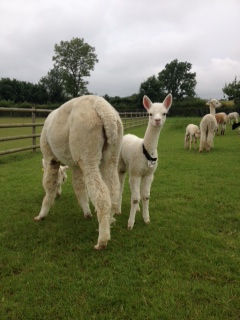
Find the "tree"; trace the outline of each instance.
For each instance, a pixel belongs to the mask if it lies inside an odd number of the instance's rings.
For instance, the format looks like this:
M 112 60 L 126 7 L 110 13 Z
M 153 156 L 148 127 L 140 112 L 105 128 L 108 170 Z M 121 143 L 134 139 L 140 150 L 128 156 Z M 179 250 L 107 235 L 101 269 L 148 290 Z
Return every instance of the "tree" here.
M 186 97 L 195 97 L 195 87 L 197 83 L 196 80 L 196 73 L 192 73 L 190 72 L 192 65 L 187 62 L 180 62 L 176 59 L 171 62 L 165 66 L 165 69 L 161 71 L 158 75 L 159 84 L 161 88 L 165 93 L 172 93 L 174 100 L 180 100 Z
M 93 52 L 95 52 L 95 48 L 91 46 L 84 42 L 84 39 L 74 38 L 70 41 L 61 41 L 59 45 L 57 43 L 54 48 L 55 54 L 52 59 L 55 61 L 54 67 L 61 71 L 63 76 L 64 86 L 67 95 L 73 97 L 88 93 L 86 86 L 89 83 L 83 78 L 90 76 L 90 71 L 94 70 L 94 66 L 97 61 L 98 63 L 97 55 Z
M 233 82 L 228 84 L 225 83 L 225 87 L 222 90 L 224 93 L 225 94 L 228 96 L 229 100 L 234 100 L 234 102 L 235 104 L 240 103 L 240 81 L 237 81 L 237 77 L 235 75 L 235 78 Z
M 159 80 L 157 79 L 155 75 L 154 75 L 150 77 L 144 82 L 140 85 L 139 94 L 139 103 L 142 107 L 143 96 L 146 95 L 153 101 L 155 102 L 158 101 L 162 101 L 164 98 L 164 93 L 161 89 Z
M 49 71 L 47 75 L 47 76 L 41 78 L 38 84 L 43 86 L 43 87 L 46 91 L 48 95 L 48 102 L 56 103 L 57 102 L 62 102 L 66 100 L 66 98 L 64 92 L 63 74 L 62 73 L 57 67 L 55 67 Z
M 12 101 L 16 103 L 28 102 L 33 103 L 44 103 L 46 99 L 46 93 L 41 86 L 29 82 L 21 81 L 15 79 L 5 78 L 1 78 L 0 83 L 0 100 L 7 100 Z

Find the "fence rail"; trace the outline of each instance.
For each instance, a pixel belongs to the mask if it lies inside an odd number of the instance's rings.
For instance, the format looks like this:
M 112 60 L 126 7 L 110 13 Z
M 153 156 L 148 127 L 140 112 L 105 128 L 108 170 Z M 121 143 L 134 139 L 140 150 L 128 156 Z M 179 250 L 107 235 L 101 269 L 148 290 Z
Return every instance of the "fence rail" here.
M 40 134 L 36 132 L 36 127 L 42 127 L 44 123 L 36 122 L 36 114 L 49 114 L 53 110 L 45 109 L 38 109 L 34 108 L 30 109 L 24 108 L 6 108 L 0 107 L 1 114 L 5 112 L 12 116 L 16 113 L 24 113 L 31 114 L 31 118 L 32 122 L 30 123 L 2 124 L 0 120 L 0 129 L 13 128 L 24 128 L 28 127 L 32 128 L 31 133 L 32 134 L 13 136 L 0 137 L 0 142 L 12 141 L 24 139 L 32 139 L 32 145 L 18 148 L 16 148 L 0 151 L 0 156 L 3 155 L 29 150 L 36 151 L 40 146 L 37 140 L 40 136 Z M 135 127 L 141 126 L 146 124 L 148 119 L 146 112 L 122 112 L 124 113 L 119 113 L 123 123 L 124 129 L 129 129 Z

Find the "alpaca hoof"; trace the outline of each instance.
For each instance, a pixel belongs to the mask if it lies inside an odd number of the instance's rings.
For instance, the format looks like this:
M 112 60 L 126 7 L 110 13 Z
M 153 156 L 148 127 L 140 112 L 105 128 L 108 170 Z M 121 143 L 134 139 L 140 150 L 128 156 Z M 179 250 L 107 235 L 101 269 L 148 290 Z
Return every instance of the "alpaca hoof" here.
M 130 230 L 134 229 L 133 228 L 133 225 L 128 224 L 128 225 L 127 229 Z
M 94 246 L 94 250 L 95 249 L 99 251 L 105 249 L 107 245 L 105 244 L 98 244 Z
M 150 224 L 150 220 L 146 221 L 144 221 L 146 225 L 149 225 Z
M 37 216 L 32 219 L 35 221 L 41 221 L 45 219 L 46 218 L 42 217 Z
M 84 216 L 85 219 L 89 219 L 93 216 L 92 215 L 91 213 L 88 213 L 84 214 Z

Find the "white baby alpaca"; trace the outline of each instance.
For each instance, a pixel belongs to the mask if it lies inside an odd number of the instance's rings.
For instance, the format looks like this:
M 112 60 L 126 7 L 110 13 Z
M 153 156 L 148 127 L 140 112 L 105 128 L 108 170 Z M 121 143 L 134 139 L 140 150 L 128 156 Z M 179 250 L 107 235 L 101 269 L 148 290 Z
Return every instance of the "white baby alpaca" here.
M 152 103 L 150 99 L 146 96 L 143 97 L 143 104 L 149 115 L 149 122 L 143 139 L 131 134 L 128 134 L 123 137 L 118 170 L 119 171 L 120 187 L 119 213 L 121 212 L 122 194 L 123 191 L 126 172 L 129 172 L 129 183 L 131 191 L 131 206 L 130 215 L 128 221 L 128 230 L 132 229 L 134 225 L 136 212 L 139 208 L 140 198 L 142 201 L 143 219 L 146 224 L 150 223 L 149 210 L 149 201 L 151 185 L 154 178 L 154 173 L 157 168 L 157 158 L 158 156 L 157 149 L 160 132 L 166 120 L 166 116 L 172 104 L 172 95 L 168 94 L 163 103 Z
M 63 183 L 67 180 L 67 174 L 66 172 L 69 167 L 68 166 L 64 166 L 60 165 L 58 174 L 57 189 L 56 197 L 59 197 L 61 195 L 62 191 L 62 187 Z M 42 160 L 43 172 L 46 164 L 44 159 L 42 159 Z
M 187 150 L 188 147 L 190 151 L 191 150 L 192 142 L 193 140 L 194 144 L 194 148 L 196 151 L 196 143 L 198 138 L 200 138 L 200 131 L 198 126 L 194 124 L 189 124 L 186 128 L 185 136 L 184 141 L 184 145 Z

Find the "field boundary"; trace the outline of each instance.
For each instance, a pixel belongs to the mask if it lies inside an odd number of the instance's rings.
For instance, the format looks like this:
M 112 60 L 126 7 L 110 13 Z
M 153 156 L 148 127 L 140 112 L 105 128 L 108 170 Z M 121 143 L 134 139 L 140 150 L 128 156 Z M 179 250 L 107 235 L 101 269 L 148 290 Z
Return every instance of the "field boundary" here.
M 45 123 L 36 122 L 37 115 L 42 114 L 46 115 L 52 112 L 54 110 L 46 109 L 38 109 L 34 108 L 34 107 L 30 109 L 26 108 L 8 108 L 0 107 L 0 112 L 10 112 L 12 117 L 15 114 L 21 115 L 21 113 L 28 113 L 31 117 L 32 123 L 27 123 L 3 124 L 0 123 L 0 128 L 17 128 L 32 127 L 31 134 L 26 135 L 10 136 L 0 137 L 0 142 L 13 141 L 23 139 L 27 139 L 32 138 L 32 145 L 18 148 L 16 148 L 0 151 L 0 156 L 3 155 L 29 150 L 36 151 L 36 149 L 40 148 L 39 142 L 39 138 L 41 134 L 36 134 L 36 127 L 42 127 Z M 148 120 L 146 112 L 124 112 L 119 114 L 123 123 L 124 129 L 127 129 L 144 125 L 146 124 Z

